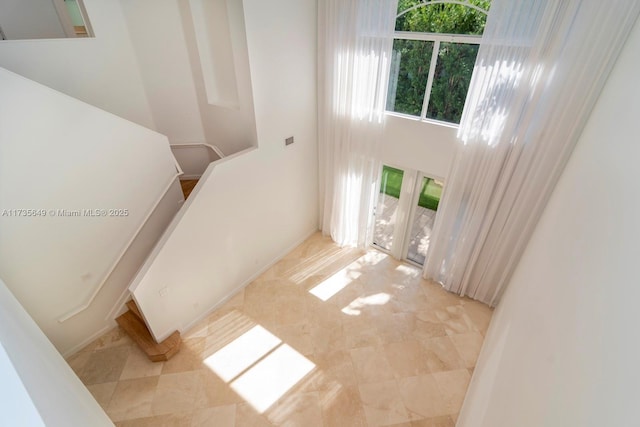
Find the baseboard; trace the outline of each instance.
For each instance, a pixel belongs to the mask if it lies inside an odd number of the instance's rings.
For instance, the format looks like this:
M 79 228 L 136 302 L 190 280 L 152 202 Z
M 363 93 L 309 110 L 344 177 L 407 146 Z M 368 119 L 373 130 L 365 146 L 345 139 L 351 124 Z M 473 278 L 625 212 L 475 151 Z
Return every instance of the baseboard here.
M 109 331 L 115 328 L 117 325 L 114 320 L 111 320 L 108 325 L 106 325 L 98 331 L 93 334 L 88 338 L 84 340 L 80 343 L 74 346 L 65 352 L 61 353 L 63 358 L 67 358 L 73 355 Z
M 288 254 L 314 234 L 319 231 L 316 227 L 312 230 L 307 232 L 304 237 L 296 241 L 296 242 L 289 246 L 271 261 L 235 288 L 203 314 L 195 319 L 179 330 L 182 335 L 184 335 L 190 330 L 235 296 L 239 292 L 282 259 Z

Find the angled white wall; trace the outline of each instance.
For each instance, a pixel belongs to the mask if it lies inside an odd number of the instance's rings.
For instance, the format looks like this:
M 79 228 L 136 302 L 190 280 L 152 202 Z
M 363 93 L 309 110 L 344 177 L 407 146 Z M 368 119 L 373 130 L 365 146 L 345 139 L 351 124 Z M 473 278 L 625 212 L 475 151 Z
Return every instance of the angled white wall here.
M 0 420 L 3 426 L 38 426 L 57 427 L 80 426 L 105 427 L 113 425 L 100 406 L 64 360 L 18 302 L 0 278 L 0 397 L 0 409 L 2 413 Z
M 180 15 L 195 84 L 206 142 L 218 146 L 227 156 L 258 144 L 257 140 L 252 87 L 247 46 L 247 32 L 242 0 L 217 0 L 213 2 L 197 0 L 178 0 Z M 204 80 L 209 80 L 209 87 L 215 80 L 217 87 L 228 88 L 222 91 L 220 102 L 216 102 L 215 97 L 209 100 L 207 85 Z M 215 2 L 216 7 L 208 8 L 208 16 L 199 16 L 193 5 L 201 4 L 213 6 Z M 207 49 L 215 49 L 220 54 L 207 54 Z M 219 9 L 220 13 L 212 15 L 213 9 Z M 210 75 L 213 68 L 216 79 Z M 199 48 L 204 40 L 205 49 Z
M 208 100 L 189 0 L 152 1 L 148 0 L 85 0 L 86 8 L 95 34 L 93 38 L 23 40 L 0 42 L 0 66 L 139 124 L 167 135 L 172 143 L 207 143 L 219 146 L 226 155 L 257 145 L 242 4 L 242 0 L 215 0 L 226 5 L 226 15 L 223 19 L 228 26 L 223 45 L 231 48 L 231 65 L 228 59 L 210 64 L 217 69 L 236 71 L 231 75 L 236 82 L 228 82 L 229 74 L 222 74 L 221 87 L 237 86 L 237 103 L 232 106 L 210 105 Z M 213 29 L 220 27 L 210 16 L 201 21 Z M 211 42 L 220 42 L 218 34 L 207 34 Z
M 166 137 L 0 68 L 0 130 L 0 274 L 14 294 L 60 351 L 67 352 L 111 325 L 114 321 L 107 315 L 165 226 L 178 208 L 182 196 L 175 181 L 176 167 Z M 111 269 L 149 216 L 150 216 L 132 250 L 125 254 L 126 267 Z M 89 301 L 102 284 L 104 285 L 89 308 L 79 316 L 63 321 L 68 315 Z
M 495 313 L 458 422 L 458 427 L 559 427 L 638 426 L 637 408 L 640 379 L 640 342 L 637 337 L 637 326 L 640 322 L 638 274 L 638 255 L 640 251 L 640 147 L 638 143 L 640 108 L 640 86 L 636 84 L 640 45 L 640 25 L 636 24 L 524 254 L 504 296 Z
M 136 0 L 121 0 L 122 8 L 141 73 L 143 83 L 149 102 L 150 108 L 156 124 L 156 130 L 166 135 L 172 143 L 197 142 L 205 142 L 205 138 L 192 71 L 181 21 L 178 1 Z
M 95 34 L 94 38 L 53 39 L 5 41 L 0 42 L 0 66 L 136 123 L 154 129 L 155 124 L 147 100 L 134 51 L 119 1 L 103 0 L 85 0 L 84 2 Z
M 172 0 L 159 2 L 151 0 L 121 0 L 122 7 L 153 117 L 158 131 L 168 136 L 172 144 L 197 143 L 206 143 L 218 146 L 225 154 L 231 154 L 256 145 L 255 121 L 249 72 L 243 12 L 241 0 Z
M 45 2 L 37 0 L 3 0 L 0 4 L 0 26 L 7 40 L 17 40 L 27 38 L 35 39 L 48 38 L 64 38 L 65 34 L 64 30 L 59 19 L 53 2 Z
M 202 180 L 142 269 L 131 289 L 156 338 L 162 339 L 175 330 L 185 330 L 317 229 L 317 200 L 316 43 L 316 0 L 244 0 L 244 8 L 259 147 L 210 165 Z M 295 144 L 285 147 L 284 140 L 294 135 Z

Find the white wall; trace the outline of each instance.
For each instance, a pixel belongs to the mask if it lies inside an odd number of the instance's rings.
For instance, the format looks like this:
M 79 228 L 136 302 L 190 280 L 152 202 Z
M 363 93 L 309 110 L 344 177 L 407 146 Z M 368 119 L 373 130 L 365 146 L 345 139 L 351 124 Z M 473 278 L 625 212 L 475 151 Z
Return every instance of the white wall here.
M 144 85 L 158 131 L 167 135 L 173 144 L 192 143 L 206 143 L 218 146 L 226 154 L 231 154 L 256 145 L 256 138 L 242 4 L 242 0 L 217 0 L 216 4 L 222 7 L 225 16 L 195 14 L 201 24 L 201 42 L 208 42 L 214 52 L 206 51 L 203 58 L 198 49 L 191 5 L 188 0 L 168 0 L 159 2 L 151 0 L 121 0 L 122 6 L 141 71 Z M 209 65 L 207 74 L 215 74 L 219 77 L 218 88 L 234 92 L 234 105 L 209 105 L 202 64 Z M 220 62 L 220 52 L 225 60 Z M 224 26 L 224 31 L 217 31 Z
M 0 41 L 0 66 L 117 115 L 147 127 L 154 129 L 155 125 L 144 90 L 137 63 L 119 1 L 107 0 L 85 0 L 85 5 L 95 34 L 95 38 L 82 38 L 43 40 Z
M 0 397 L 0 407 L 1 411 L 0 422 L 3 426 L 28 427 L 42 426 L 55 427 L 82 426 L 113 426 L 108 417 L 68 365 L 25 311 L 0 279 Z
M 446 179 L 451 164 L 455 155 L 457 127 L 442 125 L 411 118 L 401 117 L 387 113 L 382 143 L 381 158 L 383 163 L 405 169 L 411 169 L 423 172 L 428 176 Z
M 204 173 L 210 163 L 220 159 L 221 157 L 211 146 L 203 144 L 172 144 L 171 149 L 174 156 L 183 172 L 183 174 L 179 179 L 184 180 L 199 179 Z
M 195 193 L 187 202 L 138 276 L 132 288 L 134 295 L 156 338 L 162 339 L 176 329 L 184 330 L 278 259 L 317 228 L 317 194 L 316 63 L 316 2 L 312 0 L 245 0 L 244 5 L 259 147 L 210 165 Z M 293 134 L 296 143 L 285 148 L 284 139 Z M 166 286 L 166 297 L 159 295 Z
M 214 67 L 235 71 L 235 82 L 226 82 L 237 85 L 237 106 L 228 106 L 212 105 L 208 103 L 200 54 L 197 47 L 196 36 L 191 8 L 188 0 L 178 0 L 181 16 L 181 20 L 192 70 L 206 142 L 220 148 L 225 155 L 229 155 L 258 144 L 257 141 L 251 77 L 250 72 L 245 23 L 245 18 L 242 0 L 226 0 L 226 4 L 228 24 L 228 34 L 217 32 L 209 33 L 219 37 L 229 36 L 226 40 L 218 40 L 214 43 L 231 47 L 233 55 L 233 64 L 213 63 Z M 208 21 L 208 26 L 216 26 L 215 22 Z M 226 73 L 222 70 L 221 75 Z
M 640 42 L 640 25 L 636 25 L 543 215 L 502 300 L 495 313 L 457 425 L 461 427 L 540 427 L 637 426 L 638 422 L 637 408 L 640 391 L 640 341 L 637 337 L 637 327 L 640 323 L 638 272 L 638 256 L 640 250 L 640 179 L 638 135 L 640 131 L 640 86 L 636 84 Z
M 117 298 L 127 285 L 158 236 L 177 209 L 182 197 L 175 181 L 176 168 L 166 137 L 0 68 L 0 91 L 3 100 L 0 107 L 0 274 L 12 291 L 60 351 L 67 352 L 113 322 L 106 316 Z M 60 324 L 59 319 L 86 303 L 103 281 L 121 253 L 169 186 L 174 188 L 143 232 L 126 259 L 126 266 L 114 271 L 88 312 Z M 88 217 L 60 216 L 59 210 L 75 211 L 84 209 L 127 209 L 125 216 Z M 47 216 L 17 216 L 13 209 L 39 209 Z
M 192 142 L 205 142 L 205 137 L 199 110 L 197 96 L 184 34 L 180 19 L 180 12 L 177 1 L 137 0 L 121 0 L 123 11 L 143 78 L 143 82 L 158 131 L 168 136 L 171 143 Z
M 44 2 L 40 0 L 3 0 L 0 4 L 0 26 L 8 40 L 27 39 L 54 38 L 66 38 L 63 28 L 59 19 L 53 2 Z
M 226 155 L 257 145 L 242 5 L 242 0 L 226 0 L 229 24 L 227 44 L 232 47 L 239 105 L 229 108 L 208 104 L 188 0 L 166 0 L 162 1 L 140 0 L 86 0 L 85 4 L 95 34 L 95 38 L 7 41 L 0 42 L 0 66 L 56 89 L 105 110 L 167 135 L 172 143 L 207 143 L 219 146 Z M 228 64 L 216 64 L 223 68 Z

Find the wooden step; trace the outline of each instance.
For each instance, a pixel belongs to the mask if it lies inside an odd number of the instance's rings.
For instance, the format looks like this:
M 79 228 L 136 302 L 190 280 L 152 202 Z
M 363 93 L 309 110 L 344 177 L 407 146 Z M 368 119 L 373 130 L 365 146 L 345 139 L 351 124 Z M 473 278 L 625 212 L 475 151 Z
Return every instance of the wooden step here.
M 150 360 L 154 362 L 167 361 L 179 351 L 181 342 L 180 333 L 176 331 L 166 339 L 160 343 L 156 342 L 141 317 L 130 310 L 116 318 L 116 323 L 130 336 L 147 355 Z
M 134 300 L 129 300 L 126 304 L 127 308 L 132 312 L 143 322 L 145 322 L 144 318 L 141 313 L 137 305 Z

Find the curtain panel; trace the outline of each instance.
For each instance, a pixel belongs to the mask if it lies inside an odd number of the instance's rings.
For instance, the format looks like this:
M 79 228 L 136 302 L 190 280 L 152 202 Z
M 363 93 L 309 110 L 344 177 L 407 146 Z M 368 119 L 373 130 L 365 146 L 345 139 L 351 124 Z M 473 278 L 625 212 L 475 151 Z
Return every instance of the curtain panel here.
M 383 125 L 388 74 L 392 48 L 397 0 L 318 0 L 318 100 L 320 179 L 320 215 L 321 229 L 340 245 L 364 247 L 372 241 L 371 231 L 372 214 L 376 191 L 375 185 L 379 170 L 378 154 Z
M 578 139 L 640 10 L 640 2 L 625 0 L 603 2 L 587 0 L 493 0 L 476 63 L 458 134 L 459 148 L 447 181 L 435 225 L 424 271 L 425 276 L 441 283 L 450 291 L 476 299 L 491 305 L 496 305 L 517 264 L 550 195 Z

